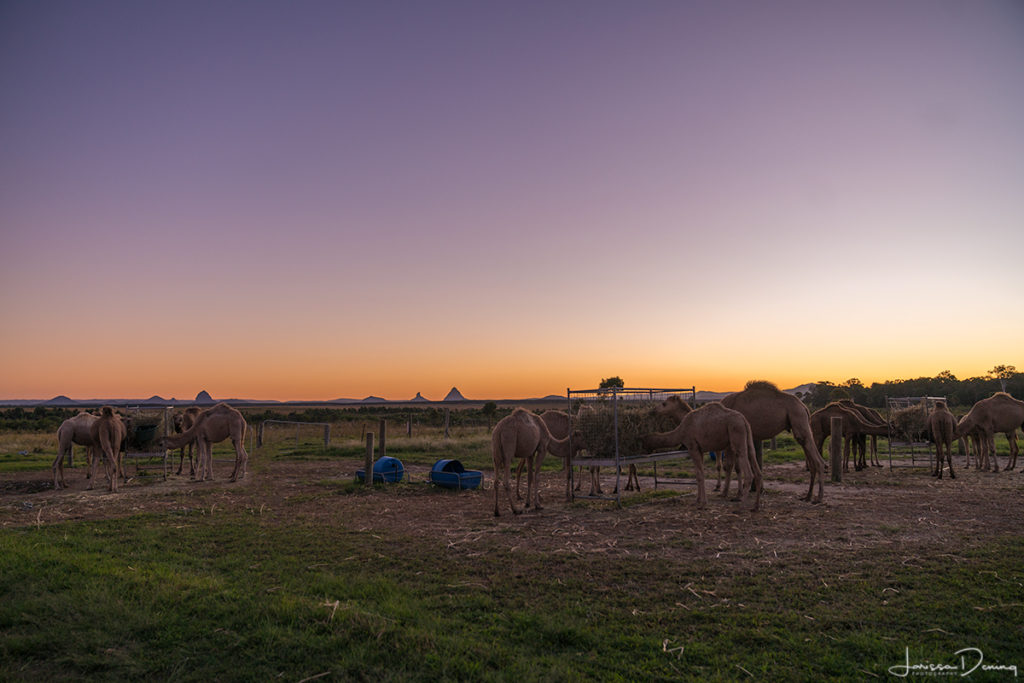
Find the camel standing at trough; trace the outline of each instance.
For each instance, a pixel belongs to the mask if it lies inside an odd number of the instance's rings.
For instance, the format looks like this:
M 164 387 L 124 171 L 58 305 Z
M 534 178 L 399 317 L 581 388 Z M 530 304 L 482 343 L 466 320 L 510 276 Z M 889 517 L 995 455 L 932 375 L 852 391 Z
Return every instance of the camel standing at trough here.
M 957 434 L 961 436 L 970 434 L 975 431 L 979 434 L 981 442 L 981 450 L 979 454 L 983 463 L 983 469 L 987 469 L 987 456 L 991 455 L 993 472 L 999 471 L 995 450 L 994 435 L 998 433 L 1006 433 L 1009 442 L 1010 454 L 1005 470 L 1014 470 L 1018 453 L 1016 430 L 1024 427 L 1024 403 L 1003 392 L 996 392 L 993 396 L 978 401 L 959 422 Z
M 101 410 L 101 415 L 93 423 L 90 429 L 92 440 L 102 456 L 107 477 L 110 492 L 117 492 L 120 472 L 120 459 L 121 447 L 126 437 L 126 428 L 120 417 L 108 406 L 104 406 Z M 91 489 L 96 477 L 92 477 L 89 487 Z
M 513 514 L 519 514 L 523 511 L 517 507 L 511 491 L 511 462 L 514 457 L 526 461 L 528 477 L 527 505 L 533 504 L 534 509 L 541 509 L 539 494 L 539 473 L 544 454 L 554 447 L 553 453 L 562 457 L 568 457 L 568 438 L 559 440 L 553 438 L 545 422 L 538 416 L 521 408 L 516 408 L 511 414 L 499 420 L 492 433 L 492 455 L 494 466 L 494 488 L 495 492 L 494 515 L 499 517 L 499 485 L 503 484 Z
M 199 480 L 213 480 L 212 463 L 212 444 L 230 438 L 236 453 L 235 465 L 229 481 L 233 482 L 245 476 L 248 456 L 244 448 L 244 440 L 247 424 L 241 413 L 226 403 L 220 403 L 212 407 L 201 411 L 196 417 L 193 425 L 178 435 L 161 437 L 161 447 L 170 449 L 179 448 L 193 441 L 196 445 Z
M 943 458 L 948 464 L 950 478 L 955 478 L 952 461 L 952 445 L 956 428 L 956 419 L 948 409 L 944 401 L 936 401 L 933 409 L 928 418 L 928 423 L 936 449 L 936 467 L 932 475 L 942 479 Z
M 91 432 L 92 424 L 100 418 L 89 413 L 83 412 L 63 421 L 57 431 L 58 443 L 58 451 L 57 456 L 53 463 L 54 489 L 67 488 L 63 472 L 63 462 L 66 456 L 71 453 L 74 444 L 80 445 L 86 448 L 87 463 L 90 476 L 95 456 L 95 445 Z
M 762 486 L 762 473 L 757 461 L 751 428 L 745 417 L 737 411 L 727 408 L 720 403 L 714 402 L 705 405 L 685 415 L 679 425 L 669 432 L 649 434 L 643 438 L 644 449 L 650 450 L 669 447 L 674 448 L 682 447 L 688 450 L 693 461 L 697 483 L 697 506 L 704 507 L 707 503 L 703 464 L 705 452 L 711 450 L 718 452 L 729 450 L 735 459 L 739 475 L 739 500 L 745 503 L 749 490 L 756 491 L 756 496 L 752 509 L 759 509 Z M 726 489 L 723 495 L 728 492 L 730 472 L 727 467 Z
M 802 499 L 817 503 L 822 501 L 825 463 L 815 445 L 810 425 L 808 408 L 799 399 L 778 389 L 774 384 L 764 381 L 750 381 L 743 391 L 726 396 L 722 401 L 723 406 L 740 412 L 749 422 L 753 437 L 758 466 L 763 469 L 763 441 L 776 436 L 783 431 L 791 431 L 795 439 L 804 451 L 810 478 L 809 491 Z M 817 495 L 811 498 L 816 480 L 818 485 Z

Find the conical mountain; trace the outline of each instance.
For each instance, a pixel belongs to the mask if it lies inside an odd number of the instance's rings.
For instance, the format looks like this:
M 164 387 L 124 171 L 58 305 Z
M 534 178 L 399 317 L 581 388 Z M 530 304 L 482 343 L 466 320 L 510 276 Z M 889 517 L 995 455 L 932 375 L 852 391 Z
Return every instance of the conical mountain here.
M 446 401 L 466 401 L 465 397 L 459 392 L 459 390 L 454 386 L 443 400 Z
M 194 403 L 197 404 L 212 404 L 215 402 L 207 391 L 203 390 L 197 394 Z
M 420 392 L 417 392 L 416 396 L 409 401 L 412 402 L 429 402 L 429 400 L 422 396 Z

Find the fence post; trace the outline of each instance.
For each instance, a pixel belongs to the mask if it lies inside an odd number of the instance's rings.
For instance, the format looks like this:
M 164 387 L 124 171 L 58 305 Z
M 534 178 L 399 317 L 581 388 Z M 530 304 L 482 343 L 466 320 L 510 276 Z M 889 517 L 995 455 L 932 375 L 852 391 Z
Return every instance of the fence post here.
M 444 435 L 444 438 L 449 438 L 450 413 L 450 408 L 446 407 L 445 410 Z
M 412 418 L 411 414 L 408 418 L 407 425 L 407 437 L 412 437 Z
M 832 472 L 831 480 L 839 484 L 842 480 L 843 438 L 842 417 L 832 417 L 830 421 L 830 457 Z
M 366 435 L 366 451 L 364 473 L 364 483 L 368 486 L 372 484 L 373 480 L 373 464 L 374 436 L 372 432 L 368 432 Z
M 329 446 L 330 436 L 330 424 L 324 424 L 324 447 L 326 450 Z
M 379 422 L 379 451 L 382 457 L 386 457 L 386 419 L 382 418 Z

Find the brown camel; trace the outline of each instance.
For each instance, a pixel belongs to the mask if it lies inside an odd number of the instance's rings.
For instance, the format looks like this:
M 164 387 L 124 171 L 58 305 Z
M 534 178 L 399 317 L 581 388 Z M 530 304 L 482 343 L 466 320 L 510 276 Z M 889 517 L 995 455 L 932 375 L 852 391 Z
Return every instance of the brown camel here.
M 684 416 L 694 410 L 681 397 L 673 395 L 662 401 L 656 409 L 658 413 L 671 416 L 678 422 L 681 422 Z M 723 463 L 728 456 L 724 453 L 714 452 L 718 477 L 714 491 L 720 491 L 722 485 Z M 727 491 L 721 495 L 727 495 Z
M 180 433 L 189 429 L 194 425 L 196 419 L 201 411 L 201 409 L 195 406 L 190 406 L 181 414 L 174 415 L 174 429 L 176 433 Z M 190 462 L 190 476 L 195 478 L 194 446 L 195 442 L 194 440 L 181 447 L 179 457 L 179 466 L 176 474 L 182 474 L 183 462 L 187 448 L 188 455 Z
M 91 428 L 98 417 L 89 413 L 83 412 L 63 421 L 57 431 L 58 443 L 58 451 L 57 456 L 53 463 L 54 489 L 67 488 L 63 472 L 63 462 L 66 456 L 71 453 L 74 444 L 85 446 L 86 450 L 88 470 L 90 474 L 95 455 L 95 444 L 92 439 Z
M 649 450 L 668 447 L 677 448 L 681 446 L 688 450 L 693 461 L 697 483 L 697 505 L 702 508 L 708 503 L 704 483 L 703 459 L 705 451 L 712 450 L 719 452 L 728 450 L 735 458 L 739 474 L 739 500 L 745 503 L 749 490 L 756 491 L 756 496 L 752 509 L 759 509 L 762 486 L 762 474 L 756 458 L 751 427 L 742 413 L 732 410 L 717 402 L 705 405 L 685 415 L 679 425 L 671 431 L 646 435 L 643 440 L 644 447 Z
M 98 419 L 92 424 L 90 432 L 94 443 L 103 458 L 104 466 L 108 482 L 109 491 L 117 493 L 120 470 L 120 458 L 121 448 L 126 436 L 126 428 L 120 417 L 108 406 L 104 406 Z M 91 489 L 96 477 L 92 477 L 89 487 Z
M 848 471 L 851 446 L 859 435 L 888 435 L 888 427 L 865 421 L 857 411 L 850 409 L 838 402 L 832 402 L 810 415 L 810 421 L 815 447 L 821 453 L 825 439 L 831 436 L 831 417 L 842 417 L 843 441 L 843 470 Z
M 867 439 L 870 435 L 871 443 L 870 453 L 871 457 L 871 466 L 883 467 L 877 457 L 877 436 L 888 435 L 888 422 L 874 409 L 856 403 L 850 399 L 839 399 L 838 403 L 858 413 L 864 421 L 886 429 L 885 434 L 880 433 L 859 433 L 853 443 L 855 455 L 855 469 L 859 471 L 867 468 L 866 456 L 867 448 Z
M 539 415 L 540 419 L 544 421 L 552 437 L 556 439 L 563 439 L 567 437 L 569 432 L 569 421 L 567 413 L 555 410 L 548 410 Z M 520 460 L 516 470 L 516 500 L 523 500 L 520 491 L 521 476 L 525 466 L 526 460 Z
M 177 435 L 160 438 L 161 447 L 170 449 L 179 448 L 193 441 L 196 445 L 199 480 L 212 480 L 212 444 L 230 438 L 234 447 L 236 455 L 234 468 L 230 478 L 232 482 L 245 476 L 248 456 L 244 448 L 244 440 L 247 424 L 241 413 L 226 403 L 220 403 L 212 407 L 201 411 L 196 417 L 193 426 Z
M 503 483 L 513 514 L 519 514 L 523 511 L 517 507 L 511 491 L 511 462 L 514 457 L 525 460 L 528 474 L 527 505 L 532 502 L 534 509 L 541 509 L 539 497 L 539 474 L 541 462 L 553 439 L 545 422 L 538 416 L 521 408 L 516 408 L 511 414 L 499 420 L 492 433 L 492 455 L 494 466 L 494 486 L 495 494 L 494 515 L 499 517 L 499 486 Z M 560 444 L 567 449 L 568 439 L 560 440 Z M 556 450 L 561 450 L 558 444 Z
M 784 431 L 790 431 L 803 450 L 810 475 L 809 491 L 802 499 L 817 503 L 822 502 L 825 464 L 815 444 L 809 421 L 809 411 L 799 399 L 778 389 L 774 384 L 764 381 L 750 381 L 743 391 L 726 396 L 721 402 L 725 407 L 738 411 L 746 417 L 752 431 L 758 466 L 763 469 L 763 441 L 771 438 Z M 817 495 L 812 498 L 815 482 L 819 485 Z
M 936 401 L 933 409 L 928 418 L 928 424 L 931 431 L 936 451 L 936 467 L 932 475 L 941 479 L 944 457 L 948 465 L 950 478 L 955 478 L 952 463 L 952 444 L 957 424 L 955 417 L 948 409 L 944 401 Z
M 978 401 L 958 424 L 957 435 L 966 435 L 977 429 L 981 438 L 982 449 L 980 455 L 984 459 L 991 455 L 993 472 L 999 471 L 994 442 L 994 434 L 1005 433 L 1009 441 L 1010 455 L 1005 469 L 1010 470 L 1015 468 L 1018 451 L 1016 432 L 1017 428 L 1024 428 L 1024 403 L 1003 392 L 996 392 L 993 396 Z

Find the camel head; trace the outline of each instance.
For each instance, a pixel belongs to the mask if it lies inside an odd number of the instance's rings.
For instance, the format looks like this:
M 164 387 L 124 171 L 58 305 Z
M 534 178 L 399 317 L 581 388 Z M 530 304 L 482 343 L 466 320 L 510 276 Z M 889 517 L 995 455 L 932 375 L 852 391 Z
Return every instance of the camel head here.
M 659 414 L 675 414 L 692 412 L 692 408 L 682 400 L 682 398 L 676 395 L 672 395 L 665 399 L 655 408 L 655 412 Z

